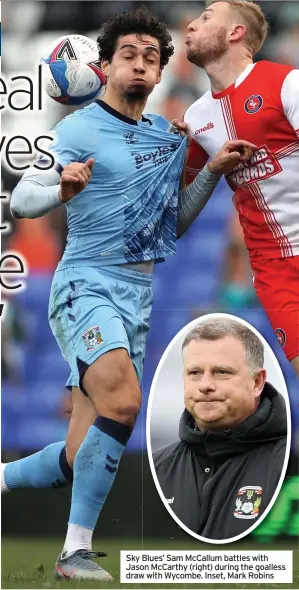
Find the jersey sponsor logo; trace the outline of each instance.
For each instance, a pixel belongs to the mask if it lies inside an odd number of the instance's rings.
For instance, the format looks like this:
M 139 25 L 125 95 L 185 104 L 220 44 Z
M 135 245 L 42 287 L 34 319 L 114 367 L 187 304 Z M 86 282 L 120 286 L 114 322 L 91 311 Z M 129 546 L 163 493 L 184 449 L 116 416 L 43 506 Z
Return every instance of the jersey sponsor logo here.
M 259 511 L 262 498 L 262 487 L 258 486 L 245 486 L 240 488 L 237 494 L 236 505 L 234 512 L 234 516 L 239 519 L 255 519 L 259 515 Z
M 203 132 L 210 130 L 214 128 L 214 123 L 210 122 L 205 126 L 203 127 L 198 129 L 195 131 L 195 135 L 197 135 Z
M 138 142 L 138 139 L 133 131 L 130 131 L 124 134 L 124 138 L 126 139 L 126 144 L 134 144 Z
M 98 326 L 94 326 L 89 328 L 82 334 L 82 337 L 86 346 L 88 351 L 92 350 L 96 347 L 103 343 L 103 340 Z
M 286 335 L 285 331 L 281 328 L 276 328 L 275 331 L 277 338 L 282 348 L 285 346 L 286 342 Z
M 136 169 L 141 169 L 145 164 L 149 164 L 155 167 L 167 162 L 171 156 L 178 148 L 180 144 L 174 143 L 169 146 L 160 146 L 157 150 L 143 154 L 138 152 L 131 152 L 131 155 L 134 156 Z
M 254 114 L 259 111 L 263 104 L 263 99 L 261 95 L 254 94 L 249 97 L 245 102 L 244 107 L 245 111 L 249 114 Z
M 231 172 L 227 174 L 226 179 L 230 187 L 235 190 L 239 187 L 255 183 L 261 180 L 264 180 L 282 171 L 282 169 L 278 161 L 274 155 L 265 144 L 259 147 L 253 154 L 252 158 L 247 161 L 239 162 L 235 168 Z

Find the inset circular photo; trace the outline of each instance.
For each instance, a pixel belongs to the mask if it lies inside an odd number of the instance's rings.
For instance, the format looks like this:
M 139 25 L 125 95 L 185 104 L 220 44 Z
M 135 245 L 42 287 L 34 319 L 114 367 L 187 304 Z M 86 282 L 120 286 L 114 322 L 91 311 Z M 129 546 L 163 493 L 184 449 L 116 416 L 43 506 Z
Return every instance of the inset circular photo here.
M 275 502 L 285 477 L 290 452 L 291 430 L 290 408 L 286 384 L 278 362 L 271 348 L 254 327 L 239 318 L 225 313 L 213 313 L 192 321 L 175 336 L 166 349 L 156 370 L 150 393 L 147 416 L 147 447 L 152 474 L 161 500 L 170 514 L 180 527 L 194 537 L 210 543 L 218 544 L 236 541 L 247 535 L 261 523 Z

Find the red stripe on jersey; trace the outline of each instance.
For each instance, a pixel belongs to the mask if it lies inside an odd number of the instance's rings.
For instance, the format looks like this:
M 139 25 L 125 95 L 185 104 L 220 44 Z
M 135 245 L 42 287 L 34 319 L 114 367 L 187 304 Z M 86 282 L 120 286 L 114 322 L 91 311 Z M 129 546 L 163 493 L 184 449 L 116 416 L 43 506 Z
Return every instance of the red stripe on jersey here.
M 299 150 L 299 142 L 294 142 L 283 148 L 275 153 L 275 155 L 277 159 L 281 159 L 289 155 L 294 152 Z
M 245 228 L 243 223 L 242 225 L 244 229 L 244 235 L 247 246 L 251 245 L 251 234 L 254 232 L 256 242 L 256 226 L 258 222 L 261 229 L 262 228 L 261 240 L 267 239 L 267 243 L 271 244 L 271 249 L 273 252 L 273 245 L 277 256 L 279 257 L 283 255 L 282 249 L 278 239 L 276 228 L 272 224 L 265 210 L 264 204 L 259 192 L 256 189 L 256 185 L 251 185 L 247 188 L 254 198 L 252 202 L 250 221 L 245 217 L 246 221 Z M 256 246 L 256 250 L 251 247 L 249 250 L 250 255 L 256 256 L 259 245 L 257 241 Z M 252 214 L 254 207 L 256 210 L 253 216 Z M 248 208 L 245 204 L 245 212 Z
M 208 160 L 209 156 L 201 146 L 193 139 L 192 140 L 188 158 L 185 172 L 186 176 L 186 181 L 187 185 L 191 183 L 200 171 L 204 167 Z
M 271 242 L 271 252 L 273 252 L 273 258 L 277 257 L 281 257 L 281 249 L 276 241 L 273 237 L 273 233 L 266 220 L 264 212 L 260 203 L 259 196 L 254 193 L 254 185 L 249 185 L 242 189 L 238 189 L 233 198 L 234 204 L 238 212 L 241 225 L 243 230 L 245 242 L 249 251 L 250 256 L 257 257 L 260 252 L 260 244 L 266 241 L 269 245 Z M 259 235 L 257 235 L 256 228 L 259 228 Z
M 224 100 L 226 107 L 227 117 L 228 115 L 229 127 L 230 125 L 232 139 L 238 139 L 236 130 L 235 125 L 233 120 L 232 109 L 231 105 L 230 98 L 231 97 L 227 96 L 222 100 Z
M 274 212 L 269 208 L 261 190 L 260 186 L 257 184 L 252 186 L 252 193 L 256 196 L 258 204 L 263 212 L 268 226 L 271 230 L 281 249 L 281 252 L 284 257 L 292 255 L 292 248 L 290 243 L 288 239 L 284 233 L 279 223 L 277 221 Z
M 279 154 L 294 147 L 299 146 L 299 141 L 295 141 L 286 145 L 280 149 L 275 152 L 272 152 L 277 156 L 281 155 Z
M 228 123 L 227 118 L 225 106 L 223 99 L 220 100 L 220 101 L 223 117 L 224 120 L 227 133 L 228 139 L 232 139 L 231 134 L 230 128 Z

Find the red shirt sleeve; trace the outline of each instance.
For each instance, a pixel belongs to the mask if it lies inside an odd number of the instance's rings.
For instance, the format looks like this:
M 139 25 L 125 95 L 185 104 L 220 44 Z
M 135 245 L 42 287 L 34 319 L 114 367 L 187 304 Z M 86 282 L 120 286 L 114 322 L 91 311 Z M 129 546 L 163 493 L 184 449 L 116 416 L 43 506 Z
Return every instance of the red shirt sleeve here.
M 189 185 L 194 179 L 200 171 L 205 165 L 209 158 L 208 154 L 206 152 L 196 141 L 192 139 L 191 145 L 187 162 L 186 167 L 186 184 Z

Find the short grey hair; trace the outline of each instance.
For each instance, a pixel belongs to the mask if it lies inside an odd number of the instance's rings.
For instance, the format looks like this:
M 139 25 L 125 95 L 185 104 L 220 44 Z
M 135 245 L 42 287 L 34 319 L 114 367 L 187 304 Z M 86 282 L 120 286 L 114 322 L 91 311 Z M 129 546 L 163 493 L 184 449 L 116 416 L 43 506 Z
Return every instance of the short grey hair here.
M 264 345 L 255 333 L 245 325 L 240 322 L 227 317 L 218 317 L 216 318 L 209 318 L 199 323 L 188 332 L 183 341 L 182 350 L 193 340 L 205 340 L 214 341 L 228 336 L 232 336 L 239 339 L 243 344 L 245 351 L 245 358 L 249 366 L 251 374 L 254 374 L 259 371 L 264 367 Z

